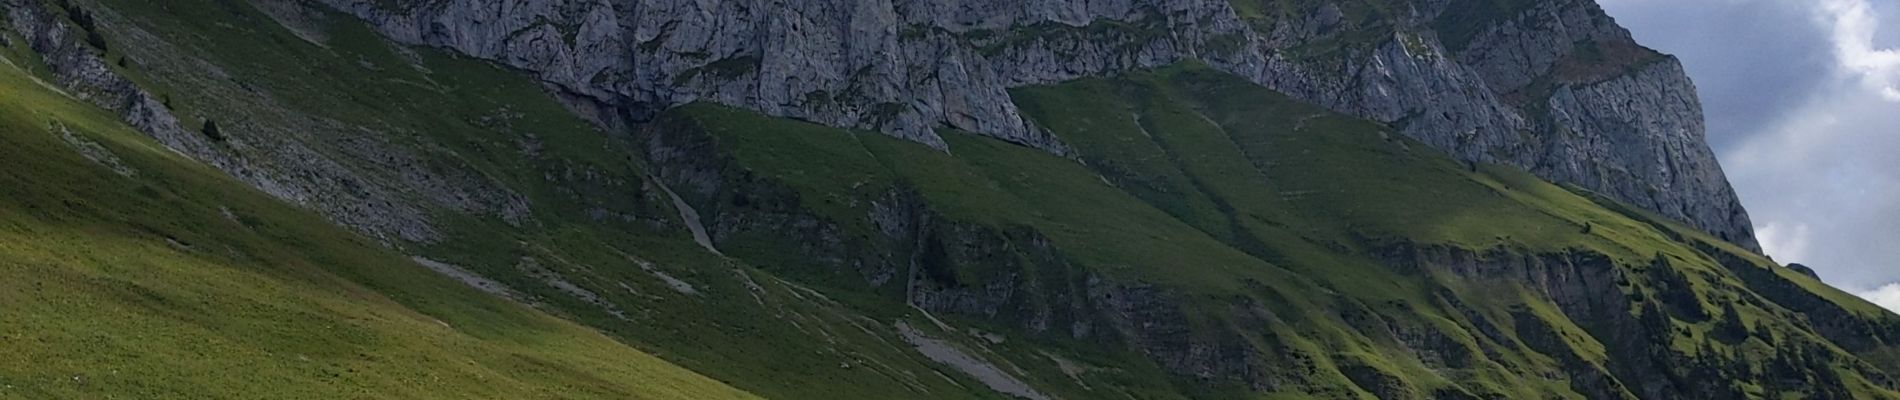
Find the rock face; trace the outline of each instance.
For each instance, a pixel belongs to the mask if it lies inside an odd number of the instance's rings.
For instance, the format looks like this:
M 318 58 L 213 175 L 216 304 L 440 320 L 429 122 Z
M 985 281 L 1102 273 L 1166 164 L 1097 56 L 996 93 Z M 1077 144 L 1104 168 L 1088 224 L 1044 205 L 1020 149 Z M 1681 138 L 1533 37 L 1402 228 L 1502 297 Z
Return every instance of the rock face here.
M 1064 154 L 1062 142 L 1028 123 L 1009 100 L 1008 89 L 1193 59 L 1336 111 L 1394 124 L 1410 136 L 1472 161 L 1511 163 L 1558 182 L 1575 184 L 1683 221 L 1751 249 L 1757 248 L 1749 222 L 1706 144 L 1695 90 L 1674 58 L 1643 49 L 1592 1 L 1511 2 L 1506 7 L 1473 0 L 1416 0 L 1396 8 L 1351 2 L 1331 2 L 1278 12 L 1227 0 L 994 1 L 990 0 L 802 0 L 778 2 L 688 0 L 456 0 L 436 1 L 322 0 L 366 20 L 397 41 L 443 47 L 531 71 L 547 82 L 622 108 L 638 120 L 668 107 L 695 101 L 711 101 L 841 127 L 871 129 L 942 148 L 939 126 L 969 131 Z
M 73 96 L 118 114 L 122 120 L 171 149 L 218 169 L 274 197 L 311 208 L 338 223 L 388 243 L 399 241 L 427 243 L 439 239 L 440 233 L 427 216 L 426 205 L 498 217 L 516 224 L 525 218 L 527 206 L 521 196 L 459 166 L 443 168 L 415 168 L 432 164 L 427 158 L 392 143 L 381 133 L 335 120 L 292 112 L 278 100 L 240 83 L 212 64 L 162 56 L 189 53 L 134 26 L 116 23 L 110 10 L 76 2 L 61 2 L 63 10 L 27 0 L 0 0 L 7 28 L 20 35 L 34 52 L 39 53 L 56 85 Z M 191 77 L 193 87 L 254 106 L 246 112 L 271 113 L 270 118 L 227 119 L 217 134 L 186 126 L 172 110 L 169 96 L 163 100 L 112 68 L 96 45 L 83 38 L 107 29 L 135 44 L 118 47 L 117 63 L 123 70 L 129 63 L 173 76 Z M 405 197 L 403 191 L 423 192 L 421 202 Z M 213 115 L 195 115 L 205 124 L 215 124 Z

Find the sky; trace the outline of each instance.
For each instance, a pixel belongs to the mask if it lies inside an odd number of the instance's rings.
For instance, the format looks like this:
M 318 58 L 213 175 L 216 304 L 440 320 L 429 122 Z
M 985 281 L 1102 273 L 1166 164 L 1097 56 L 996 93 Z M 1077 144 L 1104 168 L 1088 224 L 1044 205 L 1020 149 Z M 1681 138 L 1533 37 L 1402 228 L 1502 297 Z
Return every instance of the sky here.
M 1709 140 L 1753 220 L 1765 251 L 1779 262 L 1809 265 L 1831 284 L 1900 312 L 1900 0 L 1597 0 L 1644 45 L 1679 56 L 1697 85 L 1708 118 Z

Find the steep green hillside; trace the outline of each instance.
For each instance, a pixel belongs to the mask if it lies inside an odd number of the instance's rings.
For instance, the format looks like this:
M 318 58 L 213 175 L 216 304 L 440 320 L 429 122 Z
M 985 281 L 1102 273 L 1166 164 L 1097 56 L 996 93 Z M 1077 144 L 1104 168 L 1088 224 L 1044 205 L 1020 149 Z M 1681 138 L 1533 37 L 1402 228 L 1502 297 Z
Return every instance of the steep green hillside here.
M 78 29 L 63 37 L 154 98 L 188 130 L 175 153 L 39 82 L 57 82 L 109 109 L 121 100 L 9 34 L 0 153 L 0 223 L 5 310 L 0 339 L 26 345 L 0 359 L 1 394 L 17 397 L 557 397 L 978 398 L 1815 398 L 1898 398 L 1891 375 L 1900 372 L 1899 317 L 1697 231 L 1504 166 L 1463 164 L 1375 123 L 1340 116 L 1192 64 L 1015 91 L 1018 106 L 1075 151 L 1069 158 L 973 135 L 944 131 L 948 152 L 874 133 L 831 128 L 705 103 L 652 111 L 608 108 L 489 64 L 386 41 L 348 17 L 306 2 L 286 0 L 74 0 L 34 3 Z M 314 212 L 297 210 L 245 187 L 248 183 Z M 1353 15 L 1378 15 L 1380 2 L 1363 2 Z M 1310 7 L 1307 2 L 1250 2 L 1263 7 Z
M 1826 319 L 1858 319 L 1841 329 L 1891 344 L 1900 332 L 1891 313 L 1704 235 L 1575 190 L 1565 190 L 1506 167 L 1461 164 L 1373 125 L 1339 118 L 1218 74 L 1188 66 L 1111 80 L 1092 80 L 1019 92 L 1026 109 L 1077 147 L 1086 161 L 1119 187 L 1165 188 L 1139 197 L 1190 222 L 1190 215 L 1222 215 L 1228 224 L 1199 224 L 1208 234 L 1367 303 L 1405 337 L 1405 318 L 1429 327 L 1435 308 L 1464 328 L 1439 329 L 1450 337 L 1473 336 L 1482 347 L 1511 347 L 1508 336 L 1484 333 L 1485 318 L 1457 308 L 1493 306 L 1496 320 L 1519 319 L 1515 338 L 1538 356 L 1554 357 L 1577 391 L 1594 399 L 1609 395 L 1582 384 L 1572 356 L 1599 365 L 1641 397 L 1772 395 L 1777 388 L 1756 387 L 1779 372 L 1758 367 L 1773 345 L 1827 354 L 1837 344 L 1850 350 L 1804 370 L 1831 378 L 1833 361 L 1887 387 L 1894 364 L 1866 365 L 1853 354 L 1879 364 L 1891 347 L 1841 337 Z M 1571 342 L 1568 349 L 1552 349 L 1525 331 L 1521 306 L 1549 320 Z M 1805 394 L 1838 384 L 1862 398 L 1892 395 L 1884 390 L 1867 391 L 1851 374 L 1837 383 L 1811 382 Z M 1566 266 L 1584 271 L 1553 271 L 1520 258 L 1557 256 L 1581 259 Z M 1485 357 L 1521 374 L 1519 364 L 1506 352 Z M 1116 153 L 1153 155 L 1161 161 L 1131 165 Z M 1494 290 L 1529 292 L 1519 304 Z M 1419 280 L 1420 286 L 1406 287 L 1404 278 L 1384 276 L 1395 272 Z M 1656 325 L 1635 331 L 1623 324 L 1647 320 Z M 1665 388 L 1653 381 L 1660 376 L 1674 376 Z M 1793 286 L 1810 291 L 1796 296 L 1785 291 Z M 1207 204 L 1190 201 L 1193 195 L 1207 195 Z M 1601 273 L 1614 282 L 1592 282 Z
M 746 265 L 711 254 L 694 242 L 666 193 L 647 181 L 634 147 L 569 112 L 530 79 L 488 64 L 388 43 L 349 18 L 301 3 L 196 0 L 158 3 L 141 1 L 72 2 L 76 7 L 47 6 L 68 20 L 76 8 L 94 16 L 109 45 L 100 52 L 114 69 L 154 94 L 198 136 L 207 122 L 218 122 L 221 134 L 196 156 L 223 165 L 263 165 L 257 170 L 224 171 L 248 179 L 268 174 L 274 186 L 314 192 L 298 202 L 391 248 L 459 273 L 479 275 L 499 295 L 590 326 L 617 341 L 753 393 L 770 398 L 1003 398 L 974 379 L 919 353 L 893 323 L 916 312 L 904 306 L 844 293 L 832 298 Z M 934 325 L 913 321 L 918 336 L 957 342 Z M 23 65 L 36 57 L 21 39 L 13 41 Z M 417 223 L 394 213 L 412 207 L 428 218 Z M 311 262 L 308 268 L 342 268 L 335 261 Z M 378 396 L 406 397 L 399 392 L 383 391 Z M 432 295 L 416 295 L 417 301 L 436 301 Z M 613 379 L 635 386 L 642 380 Z
M 1886 398 L 1896 319 L 1878 308 L 1711 238 L 1505 167 L 1462 164 L 1373 124 L 1342 118 L 1212 71 L 1186 66 L 1114 79 L 1091 79 L 1016 93 L 1024 108 L 1078 151 L 1081 163 L 970 135 L 951 134 L 948 155 L 872 133 L 844 132 L 707 105 L 687 106 L 652 130 L 658 143 L 680 147 L 682 132 L 703 131 L 741 179 L 696 200 L 728 253 L 810 279 L 878 292 L 896 289 L 878 276 L 910 274 L 906 299 L 934 312 L 1022 331 L 1040 346 L 1072 347 L 1077 341 L 1129 345 L 1180 378 L 1172 390 L 1222 396 L 1252 391 L 1292 396 L 1409 398 L 1422 397 L 1773 397 L 1800 392 Z M 840 243 L 786 250 L 781 231 Z M 914 222 L 892 221 L 893 208 L 913 208 Z M 784 262 L 787 251 L 818 262 Z M 1227 388 L 1205 393 L 1195 379 Z M 812 221 L 830 221 L 834 229 L 808 229 Z M 761 200 L 773 185 L 790 189 Z M 1141 296 L 1134 305 L 1115 296 Z
M 0 167 L 0 305 L 0 342 L 0 397 L 34 399 L 69 398 L 649 398 L 660 399 L 753 398 L 747 394 L 614 341 L 594 331 L 470 289 L 304 211 L 294 209 L 162 147 L 117 122 L 116 118 L 74 100 L 25 73 L 10 54 L 0 71 Z

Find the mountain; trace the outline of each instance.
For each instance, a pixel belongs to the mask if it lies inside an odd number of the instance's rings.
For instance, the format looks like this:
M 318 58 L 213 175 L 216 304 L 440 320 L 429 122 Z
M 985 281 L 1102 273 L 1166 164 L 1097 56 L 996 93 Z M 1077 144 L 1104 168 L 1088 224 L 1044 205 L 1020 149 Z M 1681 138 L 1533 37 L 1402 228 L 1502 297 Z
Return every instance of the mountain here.
M 1759 255 L 1745 215 L 1705 143 L 1695 90 L 1674 58 L 1640 47 L 1591 1 L 1443 0 L 895 1 L 341 0 L 5 0 L 0 131 L 0 234 L 6 305 L 0 339 L 16 344 L 0 362 L 0 396 L 27 398 L 185 397 L 554 398 L 1586 398 L 1591 399 L 1900 398 L 1900 317 Z
M 17 35 L 9 37 L 0 68 L 0 189 L 0 305 L 0 338 L 8 349 L 0 359 L 0 399 L 157 398 L 475 398 L 554 398 L 746 399 L 756 397 L 630 347 L 596 331 L 481 292 L 419 266 L 408 258 L 264 194 L 161 145 L 121 122 L 119 117 L 79 100 L 91 95 L 59 88 Z
M 630 1 L 461 0 L 441 1 L 324 0 L 359 17 L 399 43 L 438 47 L 526 70 L 560 89 L 640 118 L 686 103 L 705 100 L 835 126 L 877 130 L 943 149 L 936 127 L 944 126 L 1064 154 L 1065 143 L 1022 115 L 1007 90 L 1154 67 L 1194 60 L 1304 101 L 1354 116 L 1390 124 L 1399 132 L 1466 160 L 1512 164 L 1554 182 L 1574 184 L 1676 219 L 1751 249 L 1757 249 L 1750 223 L 1705 142 L 1699 100 L 1677 60 L 1640 46 L 1591 0 L 1353 0 L 1339 1 L 1267 0 L 983 1 L 968 0 Z

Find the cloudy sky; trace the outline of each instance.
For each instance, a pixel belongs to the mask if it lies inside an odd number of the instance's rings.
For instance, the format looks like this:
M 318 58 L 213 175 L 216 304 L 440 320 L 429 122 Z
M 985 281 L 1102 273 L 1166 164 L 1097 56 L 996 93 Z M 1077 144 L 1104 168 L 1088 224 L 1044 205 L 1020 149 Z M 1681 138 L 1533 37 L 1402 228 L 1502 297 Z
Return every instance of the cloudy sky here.
M 1645 45 L 1680 57 L 1699 87 L 1708 118 L 1710 141 L 1752 217 L 1767 252 L 1779 261 L 1803 263 L 1816 269 L 1827 282 L 1900 311 L 1900 0 L 1598 0 Z

